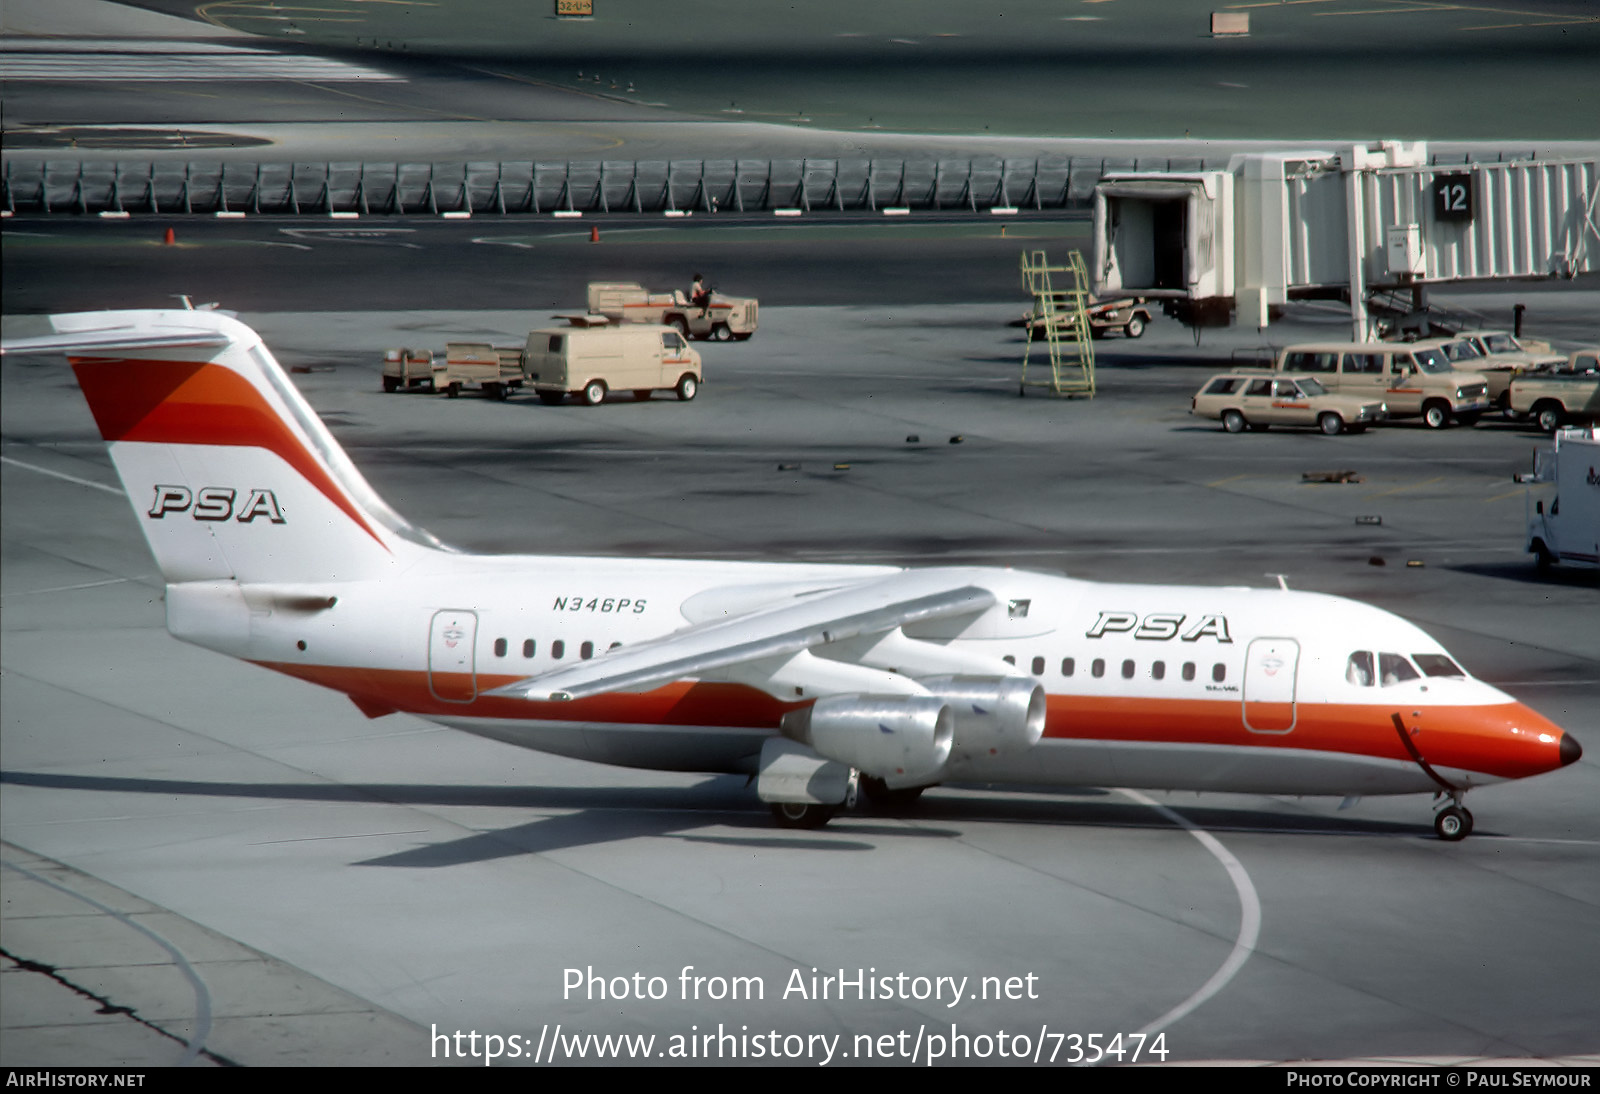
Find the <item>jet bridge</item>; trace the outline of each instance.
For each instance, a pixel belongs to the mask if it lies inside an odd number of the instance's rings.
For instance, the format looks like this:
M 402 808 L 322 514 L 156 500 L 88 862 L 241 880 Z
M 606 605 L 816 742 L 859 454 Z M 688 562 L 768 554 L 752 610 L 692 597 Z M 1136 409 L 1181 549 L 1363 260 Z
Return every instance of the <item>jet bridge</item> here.
M 1192 326 L 1227 325 L 1234 315 L 1263 329 L 1283 305 L 1296 300 L 1337 299 L 1350 304 L 1352 337 L 1362 341 L 1374 336 L 1374 317 L 1424 313 L 1426 286 L 1466 281 L 1572 277 L 1600 266 L 1599 158 L 1430 164 L 1424 142 L 1388 142 L 1335 149 L 1234 155 L 1226 171 L 1108 174 L 1095 188 L 1093 278 L 1096 295 L 1160 298 L 1168 311 Z

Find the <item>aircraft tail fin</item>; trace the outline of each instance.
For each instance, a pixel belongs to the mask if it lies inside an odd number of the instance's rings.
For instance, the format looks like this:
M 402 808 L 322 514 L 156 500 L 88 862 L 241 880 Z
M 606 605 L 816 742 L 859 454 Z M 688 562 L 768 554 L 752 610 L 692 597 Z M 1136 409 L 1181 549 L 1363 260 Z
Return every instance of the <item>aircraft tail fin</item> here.
M 443 548 L 436 539 L 405 521 L 376 495 L 252 329 L 222 312 L 199 310 L 84 312 L 49 317 L 51 333 L 6 340 L 6 353 L 66 353 L 158 564 L 167 581 L 226 580 L 271 583 L 350 580 L 378 575 L 412 560 L 420 550 Z

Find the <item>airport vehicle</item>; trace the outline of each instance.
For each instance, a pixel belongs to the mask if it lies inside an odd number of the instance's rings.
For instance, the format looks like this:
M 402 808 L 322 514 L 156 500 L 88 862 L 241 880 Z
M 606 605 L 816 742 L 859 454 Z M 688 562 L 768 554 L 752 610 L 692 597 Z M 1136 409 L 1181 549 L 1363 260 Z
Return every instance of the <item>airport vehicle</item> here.
M 1590 348 L 1573 352 L 1565 365 L 1538 372 L 1518 375 L 1512 379 L 1507 392 L 1508 408 L 1515 416 L 1530 416 L 1539 429 L 1552 433 L 1563 424 L 1600 421 L 1600 362 L 1600 350 Z
M 1560 365 L 1565 359 L 1562 355 L 1525 348 L 1510 332 L 1495 330 L 1470 330 L 1460 332 L 1441 346 L 1455 368 L 1482 373 L 1487 381 L 1487 395 L 1492 405 L 1505 412 L 1510 412 L 1508 388 L 1512 380 L 1518 373 L 1536 371 Z
M 1260 431 L 1275 425 L 1312 426 L 1331 436 L 1344 432 L 1360 433 L 1386 415 L 1385 403 L 1358 396 L 1330 393 L 1315 377 L 1270 375 L 1237 372 L 1213 376 L 1191 400 L 1191 414 L 1220 421 L 1227 432 L 1238 433 L 1248 428 Z
M 1535 555 L 1540 569 L 1559 564 L 1591 568 L 1600 567 L 1600 428 L 1556 430 L 1552 444 L 1534 451 L 1534 473 L 1521 481 L 1533 483 L 1555 483 L 1557 490 L 1548 507 L 1541 499 L 1527 519 L 1526 551 Z
M 1085 310 L 1092 336 L 1098 338 L 1115 331 L 1120 331 L 1130 339 L 1140 338 L 1153 318 L 1153 314 L 1143 299 L 1130 297 L 1090 303 Z M 1015 325 L 1040 329 L 1045 321 L 1029 311 Z M 1061 313 L 1057 320 L 1065 327 L 1071 325 L 1071 313 Z
M 1313 376 L 1331 391 L 1384 401 L 1389 418 L 1421 417 L 1428 427 L 1438 429 L 1457 421 L 1472 426 L 1489 407 L 1486 379 L 1479 373 L 1452 368 L 1437 339 L 1412 343 L 1368 343 L 1336 342 L 1290 345 L 1279 354 L 1273 367 L 1281 373 Z
M 370 718 L 401 711 L 526 748 L 632 767 L 749 774 L 781 824 L 815 827 L 853 799 L 856 786 L 909 795 L 941 781 L 1145 787 L 1297 795 L 1436 794 L 1435 832 L 1448 841 L 1465 837 L 1474 822 L 1461 797 L 1476 786 L 1553 771 L 1580 758 L 1579 742 L 1513 698 L 1471 677 L 1423 630 L 1387 612 L 1341 598 L 1288 590 L 1099 583 L 1013 569 L 478 555 L 450 550 L 381 501 L 254 332 L 216 311 L 122 311 L 50 316 L 51 334 L 14 339 L 5 350 L 67 354 L 166 583 L 167 628 L 176 637 L 346 694 Z
M 693 305 L 680 290 L 653 294 L 637 283 L 602 282 L 589 284 L 587 288 L 587 307 L 591 314 L 603 315 L 617 323 L 638 323 L 673 326 L 686 338 L 745 341 L 752 337 L 759 324 L 759 302 L 754 298 L 730 297 L 713 290 L 708 307 Z
M 446 367 L 440 383 L 450 398 L 457 398 L 465 386 L 478 388 L 487 397 L 503 401 L 523 385 L 522 352 L 516 348 L 498 348 L 488 343 L 453 342 L 446 345 Z
M 572 326 L 531 331 L 522 358 L 523 377 L 545 404 L 556 405 L 569 394 L 576 394 L 585 405 L 596 406 L 604 401 L 609 391 L 630 390 L 636 399 L 648 399 L 654 390 L 671 390 L 684 402 L 694 399 L 704 378 L 701 358 L 675 327 L 628 324 L 588 326 L 586 317 L 576 317 Z
M 442 386 L 445 367 L 443 363 L 436 361 L 432 351 L 401 348 L 385 349 L 382 383 L 384 391 L 392 393 L 402 389 L 418 388 L 431 392 Z

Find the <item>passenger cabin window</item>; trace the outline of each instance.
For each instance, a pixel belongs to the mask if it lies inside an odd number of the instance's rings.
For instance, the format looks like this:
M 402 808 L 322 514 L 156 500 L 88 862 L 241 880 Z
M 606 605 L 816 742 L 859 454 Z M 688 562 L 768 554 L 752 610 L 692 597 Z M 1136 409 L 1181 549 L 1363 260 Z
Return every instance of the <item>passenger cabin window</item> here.
M 591 641 L 584 641 L 580 647 L 580 657 L 585 660 L 592 658 L 594 653 L 594 643 Z
M 1096 678 L 1100 678 L 1104 676 L 1105 670 L 1105 660 L 1097 658 L 1092 662 L 1091 669 L 1092 675 Z
M 1185 681 L 1194 681 L 1196 677 L 1196 665 L 1192 662 L 1183 663 L 1182 670 L 1182 679 Z
M 535 639 L 525 639 L 522 645 L 522 656 L 526 659 L 530 659 L 535 656 L 536 646 Z
M 506 656 L 508 647 L 507 639 L 503 638 L 497 638 L 494 642 L 493 646 L 494 656 L 502 658 Z
M 1063 659 L 1061 665 L 1061 675 L 1064 677 L 1070 677 L 1074 675 L 1075 669 L 1075 658 L 1068 657 Z
M 1213 665 L 1212 678 L 1214 682 L 1220 683 L 1225 680 L 1226 672 L 1225 664 L 1217 663 Z
M 564 641 L 560 640 L 556 640 L 551 642 L 551 654 L 552 658 L 558 660 L 564 658 Z
M 1031 668 L 1032 675 L 1038 676 L 1043 675 L 1045 668 L 1045 659 L 1041 656 L 1037 656 L 1032 659 Z
M 1158 681 L 1164 679 L 1165 673 L 1165 667 L 1164 662 L 1160 661 L 1152 662 L 1151 673 L 1153 679 Z
M 1121 670 L 1121 674 L 1124 679 L 1132 679 L 1136 670 L 1135 662 L 1130 659 L 1122 661 Z

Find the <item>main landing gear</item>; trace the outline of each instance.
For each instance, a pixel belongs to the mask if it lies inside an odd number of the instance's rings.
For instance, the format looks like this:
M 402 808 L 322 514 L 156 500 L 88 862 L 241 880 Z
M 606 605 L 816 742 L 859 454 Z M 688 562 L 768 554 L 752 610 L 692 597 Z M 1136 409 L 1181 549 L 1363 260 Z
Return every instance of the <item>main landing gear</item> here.
M 1449 804 L 1437 810 L 1434 820 L 1434 826 L 1439 839 L 1446 841 L 1453 842 L 1462 840 L 1472 832 L 1474 824 L 1472 813 L 1460 804 L 1461 794 L 1453 791 L 1449 796 Z

